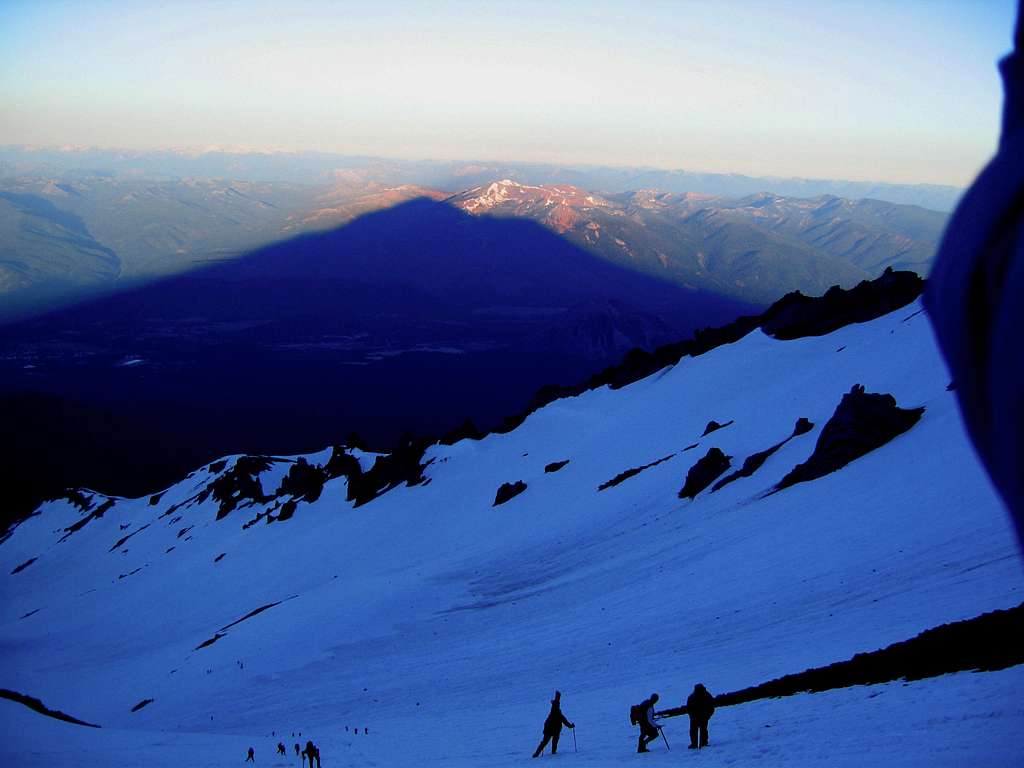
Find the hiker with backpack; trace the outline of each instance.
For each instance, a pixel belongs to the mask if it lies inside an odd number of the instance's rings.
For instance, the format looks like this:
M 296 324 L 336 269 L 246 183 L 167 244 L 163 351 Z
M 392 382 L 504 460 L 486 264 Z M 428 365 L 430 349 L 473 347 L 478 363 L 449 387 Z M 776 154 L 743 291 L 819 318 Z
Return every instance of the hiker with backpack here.
M 308 763 L 308 768 L 313 768 L 314 760 L 315 760 L 317 768 L 320 768 L 320 753 L 319 748 L 315 746 L 311 740 L 308 740 L 302 754 L 304 758 Z
M 707 690 L 703 684 L 697 684 L 687 699 L 686 708 L 690 723 L 689 733 L 690 737 L 689 749 L 698 749 L 708 745 L 708 722 L 715 710 L 714 698 Z
M 640 731 L 637 753 L 648 752 L 647 744 L 657 739 L 659 735 L 658 726 L 655 722 L 655 714 L 654 707 L 659 699 L 658 693 L 652 693 L 650 697 L 639 704 L 630 708 L 630 718 L 631 724 L 639 725 Z
M 551 707 L 543 726 L 543 738 L 532 756 L 538 758 L 547 744 L 551 741 L 551 755 L 556 754 L 561 731 L 563 724 L 573 730 L 576 726 L 566 719 L 560 708 L 560 691 L 556 690 L 551 703 Z

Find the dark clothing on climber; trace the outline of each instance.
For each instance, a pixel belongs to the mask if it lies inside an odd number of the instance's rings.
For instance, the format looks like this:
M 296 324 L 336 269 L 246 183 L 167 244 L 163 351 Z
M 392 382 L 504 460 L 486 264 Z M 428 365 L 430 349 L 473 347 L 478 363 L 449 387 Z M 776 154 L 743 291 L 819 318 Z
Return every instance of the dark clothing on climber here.
M 320 755 L 319 750 L 311 741 L 307 741 L 306 747 L 302 754 L 308 762 L 309 768 L 313 768 L 314 760 L 315 760 L 317 768 L 320 768 Z
M 689 748 L 693 749 L 708 746 L 708 722 L 715 710 L 714 699 L 702 684 L 697 684 L 685 703 L 690 722 L 690 743 Z
M 647 744 L 657 739 L 659 734 L 658 728 L 655 722 L 655 716 L 654 707 L 659 699 L 658 693 L 655 693 L 639 705 L 642 710 L 642 715 L 639 720 L 640 733 L 638 744 L 637 752 L 648 752 Z
M 551 708 L 543 726 L 543 738 L 532 756 L 539 757 L 547 744 L 551 741 L 551 754 L 556 754 L 561 731 L 563 725 L 574 728 L 574 724 L 567 720 L 560 708 L 560 692 L 556 691 L 551 703 Z

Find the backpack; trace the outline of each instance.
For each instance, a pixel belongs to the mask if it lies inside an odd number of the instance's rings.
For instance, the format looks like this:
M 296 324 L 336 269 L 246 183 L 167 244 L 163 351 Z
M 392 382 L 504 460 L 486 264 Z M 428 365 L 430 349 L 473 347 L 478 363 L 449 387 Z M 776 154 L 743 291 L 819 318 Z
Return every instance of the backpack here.
M 643 722 L 645 706 L 645 703 L 630 706 L 630 725 L 637 725 Z

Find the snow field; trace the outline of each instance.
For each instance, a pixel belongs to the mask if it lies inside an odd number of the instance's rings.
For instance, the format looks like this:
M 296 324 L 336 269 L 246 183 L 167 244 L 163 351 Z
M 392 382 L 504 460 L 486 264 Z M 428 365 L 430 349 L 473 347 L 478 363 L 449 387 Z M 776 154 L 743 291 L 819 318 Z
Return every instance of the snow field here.
M 168 490 L 154 507 L 147 498 L 121 501 L 60 544 L 58 531 L 81 518 L 67 502 L 49 502 L 0 547 L 3 574 L 33 556 L 39 559 L 17 575 L 0 577 L 0 686 L 42 698 L 47 705 L 105 726 L 101 731 L 66 726 L 2 701 L 4 765 L 110 765 L 136 763 L 144 746 L 149 765 L 229 765 L 252 743 L 260 763 L 273 765 L 271 730 L 309 734 L 320 745 L 326 764 L 500 766 L 529 759 L 554 688 L 562 689 L 565 714 L 579 725 L 580 754 L 564 730 L 558 759 L 587 765 L 688 759 L 685 717 L 668 722 L 672 753 L 637 756 L 627 708 L 657 690 L 665 707 L 680 703 L 698 680 L 718 694 L 885 646 L 939 624 L 1018 604 L 1024 599 L 1021 558 L 1013 532 L 965 436 L 925 317 L 913 307 L 824 336 L 780 343 L 758 332 L 616 391 L 602 389 L 550 404 L 512 433 L 428 449 L 427 485 L 396 489 L 356 510 L 345 499 L 345 479 L 329 482 L 317 503 L 300 503 L 292 520 L 242 529 L 258 509 L 240 507 L 218 522 L 212 500 L 159 517 L 212 480 L 205 468 Z M 724 708 L 712 722 L 712 748 L 698 757 L 715 764 L 910 765 L 1011 764 L 1024 746 L 1024 714 L 1017 694 L 1024 672 L 1018 669 L 857 688 Z M 912 430 L 832 475 L 765 497 L 772 485 L 807 456 L 842 395 L 856 382 L 927 411 Z M 733 457 L 734 470 L 746 456 L 787 438 L 801 415 L 816 429 L 787 443 L 750 477 L 684 502 L 675 497 L 687 470 L 714 445 Z M 674 453 L 674 457 L 600 493 L 596 488 L 619 473 Z M 498 485 L 519 479 L 529 488 L 502 506 L 491 507 Z M 286 469 L 275 464 L 260 480 L 268 491 Z M 734 424 L 700 438 L 709 419 Z M 277 601 L 276 606 L 224 630 L 254 609 Z M 346 735 L 343 726 L 370 727 L 370 735 Z M 566 458 L 570 464 L 548 475 L 543 466 Z M 156 701 L 135 714 L 129 709 L 145 697 Z M 113 542 L 150 524 L 111 553 Z

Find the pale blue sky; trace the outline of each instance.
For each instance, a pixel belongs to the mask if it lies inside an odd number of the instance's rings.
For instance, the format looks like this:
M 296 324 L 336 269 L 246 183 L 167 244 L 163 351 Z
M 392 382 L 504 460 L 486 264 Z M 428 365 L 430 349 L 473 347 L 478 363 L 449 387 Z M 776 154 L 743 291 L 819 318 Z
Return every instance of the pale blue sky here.
M 0 1 L 0 144 L 75 144 L 135 148 L 202 146 L 305 149 L 411 158 L 494 159 L 651 166 L 750 174 L 966 184 L 991 153 L 996 141 L 1001 97 L 996 60 L 1010 49 L 1014 0 L 846 2 L 527 2 L 154 2 Z

